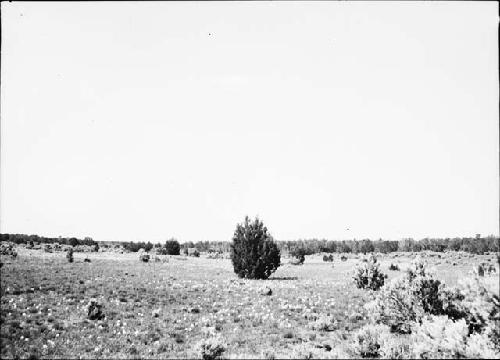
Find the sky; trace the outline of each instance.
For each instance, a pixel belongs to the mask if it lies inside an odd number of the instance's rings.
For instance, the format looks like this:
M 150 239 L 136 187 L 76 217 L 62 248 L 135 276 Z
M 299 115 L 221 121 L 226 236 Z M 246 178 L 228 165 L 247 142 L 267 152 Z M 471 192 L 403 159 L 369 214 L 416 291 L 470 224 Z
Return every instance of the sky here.
M 246 215 L 262 219 L 275 239 L 321 238 L 336 239 L 387 239 L 467 236 L 499 234 L 499 148 L 498 3 L 492 2 L 262 2 L 124 2 L 12 3 L 2 2 L 0 232 L 61 236 L 91 237 L 99 241 L 164 241 L 172 236 L 181 241 L 230 240 L 237 225 Z

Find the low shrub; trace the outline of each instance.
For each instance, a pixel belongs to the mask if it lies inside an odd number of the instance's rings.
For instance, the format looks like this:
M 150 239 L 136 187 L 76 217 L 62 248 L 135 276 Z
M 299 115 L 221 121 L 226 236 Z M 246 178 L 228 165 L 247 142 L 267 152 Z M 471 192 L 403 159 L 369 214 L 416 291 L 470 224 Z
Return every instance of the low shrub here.
M 423 319 L 422 323 L 416 326 L 412 335 L 414 345 L 413 352 L 413 357 L 418 358 L 430 359 L 435 358 L 500 358 L 500 349 L 496 348 L 494 343 L 487 333 L 474 333 L 470 334 L 470 330 L 465 319 L 454 321 L 446 316 L 432 316 Z
M 333 331 L 334 329 L 334 319 L 330 316 L 326 316 L 322 315 L 317 319 L 309 324 L 309 328 L 313 330 L 320 331 Z
M 149 262 L 150 258 L 150 255 L 145 253 L 141 253 L 139 256 L 139 260 L 143 262 Z
M 384 359 L 409 359 L 413 358 L 412 349 L 413 345 L 409 336 L 403 335 L 395 336 L 386 332 L 385 331 L 381 337 L 380 357 Z
M 422 323 L 416 325 L 413 331 L 412 337 L 414 345 L 413 350 L 413 354 L 415 358 L 425 359 L 442 358 L 463 358 L 465 354 L 465 349 L 468 332 L 466 321 L 462 319 L 455 322 L 450 319 L 446 316 L 431 316 L 433 317 L 423 319 Z
M 411 322 L 419 322 L 426 313 L 437 315 L 443 314 L 443 301 L 440 297 L 442 285 L 439 281 L 434 279 L 432 273 L 426 270 L 426 265 L 420 258 L 416 258 L 412 263 L 403 277 L 394 279 L 380 290 L 381 291 L 373 302 L 367 304 L 366 306 L 373 319 L 376 321 L 390 326 L 391 331 L 404 334 L 411 332 Z
M 366 289 L 377 290 L 383 286 L 386 277 L 380 270 L 379 265 L 375 256 L 371 256 L 368 258 L 366 258 L 366 262 L 359 263 L 355 269 L 353 278 L 358 288 L 362 288 Z
M 375 325 L 371 324 L 363 327 L 356 332 L 353 337 L 353 342 L 351 348 L 352 353 L 355 357 L 366 358 L 378 358 L 381 354 L 381 350 L 384 339 L 389 337 L 389 328 L 384 325 Z
M 396 264 L 391 263 L 389 267 L 389 270 L 394 271 L 399 271 L 400 269 L 398 265 Z
M 474 266 L 473 271 L 474 269 L 474 274 L 478 276 L 483 277 L 485 274 L 485 269 L 483 264 L 478 264 L 480 265 Z
M 480 358 L 487 359 L 500 359 L 500 351 L 497 345 L 495 349 L 495 344 L 491 340 L 493 339 L 486 334 L 473 334 L 469 336 L 465 349 L 465 357 L 467 358 L 476 359 Z M 498 341 L 498 336 L 496 338 Z
M 290 256 L 292 256 L 293 260 L 292 258 L 291 264 L 296 265 L 302 265 L 305 261 L 305 256 L 306 252 L 304 248 L 299 247 L 290 251 Z
M 426 316 L 444 316 L 453 321 L 463 320 L 466 325 L 468 334 L 479 333 L 487 334 L 495 346 L 500 348 L 499 340 L 494 340 L 500 338 L 500 298 L 487 289 L 479 277 L 469 278 L 459 282 L 459 286 L 452 288 L 448 288 L 438 280 L 434 278 L 433 272 L 426 269 L 426 264 L 418 257 L 411 265 L 404 276 L 393 280 L 382 288 L 375 300 L 365 306 L 371 316 L 373 321 L 387 325 L 391 328 L 391 331 L 403 334 L 412 333 L 412 327 L 421 323 Z
M 189 248 L 188 251 L 188 255 L 194 257 L 198 257 L 200 256 L 200 252 L 195 248 Z
M 93 320 L 101 320 L 105 318 L 103 311 L 103 305 L 99 303 L 96 299 L 91 299 L 87 307 L 87 315 L 88 319 Z
M 449 316 L 456 319 L 463 319 L 467 322 L 470 333 L 486 333 L 495 344 L 496 348 L 500 351 L 500 297 L 486 288 L 484 282 L 477 277 L 466 278 L 459 282 L 457 287 L 444 293 L 443 297 L 446 307 L 446 311 Z
M 222 355 L 227 349 L 226 345 L 219 336 L 212 336 L 208 338 L 201 340 L 198 344 L 198 348 L 200 355 L 203 360 L 209 360 L 220 359 Z
M 347 261 L 348 257 L 347 259 L 347 256 L 343 255 L 341 257 L 341 261 L 343 262 Z
M 323 255 L 323 261 L 326 262 L 333 262 L 334 258 L 333 259 L 333 254 L 328 255 L 324 254 L 326 255 Z

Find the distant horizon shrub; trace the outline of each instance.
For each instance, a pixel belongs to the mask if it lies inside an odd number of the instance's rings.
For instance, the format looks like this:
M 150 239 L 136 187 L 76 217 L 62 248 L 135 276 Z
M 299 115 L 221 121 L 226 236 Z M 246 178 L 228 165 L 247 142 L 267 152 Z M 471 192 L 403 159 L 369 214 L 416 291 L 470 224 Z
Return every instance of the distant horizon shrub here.
M 234 233 L 231 245 L 231 259 L 235 273 L 241 278 L 256 279 L 266 279 L 280 266 L 280 252 L 268 230 L 258 218 L 252 221 L 246 216 L 243 224 L 238 224 Z

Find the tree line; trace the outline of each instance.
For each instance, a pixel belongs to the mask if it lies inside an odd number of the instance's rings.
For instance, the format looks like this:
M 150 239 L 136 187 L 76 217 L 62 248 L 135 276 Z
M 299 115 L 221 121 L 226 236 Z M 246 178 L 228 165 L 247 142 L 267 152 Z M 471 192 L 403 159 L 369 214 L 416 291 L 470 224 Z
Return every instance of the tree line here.
M 433 251 L 437 252 L 452 251 L 462 251 L 477 254 L 482 254 L 486 252 L 500 252 L 500 238 L 492 235 L 485 237 L 477 235 L 475 237 L 449 238 L 427 238 L 416 240 L 410 238 L 399 240 L 372 240 L 368 239 L 356 240 L 337 240 L 317 239 L 281 240 L 276 242 L 280 251 L 288 254 L 299 251 L 305 255 L 309 255 L 323 252 L 330 253 L 377 253 Z M 74 237 L 66 238 L 59 237 L 53 238 L 35 235 L 15 234 L 0 234 L 0 241 L 9 241 L 19 244 L 27 244 L 28 242 L 49 244 L 56 243 L 73 246 L 84 245 L 93 246 L 98 245 L 103 248 L 114 247 L 121 247 L 127 251 L 136 252 L 141 248 L 148 252 L 155 248 L 158 252 L 176 254 L 188 248 L 195 248 L 200 252 L 212 252 L 225 253 L 229 252 L 231 243 L 227 241 L 204 241 L 179 243 L 176 239 L 172 238 L 163 243 L 141 242 L 98 242 L 89 237 L 79 239 Z
M 0 241 L 10 241 L 19 244 L 37 243 L 40 244 L 52 244 L 57 243 L 61 245 L 68 245 L 74 247 L 80 245 L 93 246 L 100 244 L 89 237 L 85 237 L 84 239 L 80 239 L 73 237 L 60 237 L 54 238 L 35 235 L 17 234 L 0 234 Z

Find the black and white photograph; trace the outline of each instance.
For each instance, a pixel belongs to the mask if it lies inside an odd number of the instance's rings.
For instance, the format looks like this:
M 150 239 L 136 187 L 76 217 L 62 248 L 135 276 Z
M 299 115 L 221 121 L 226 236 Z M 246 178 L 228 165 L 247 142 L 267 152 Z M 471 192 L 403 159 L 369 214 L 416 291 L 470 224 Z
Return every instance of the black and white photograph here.
M 5 1 L 1 2 L 0 154 L 0 359 L 493 359 L 500 359 L 500 240 L 499 3 L 495 1 Z

